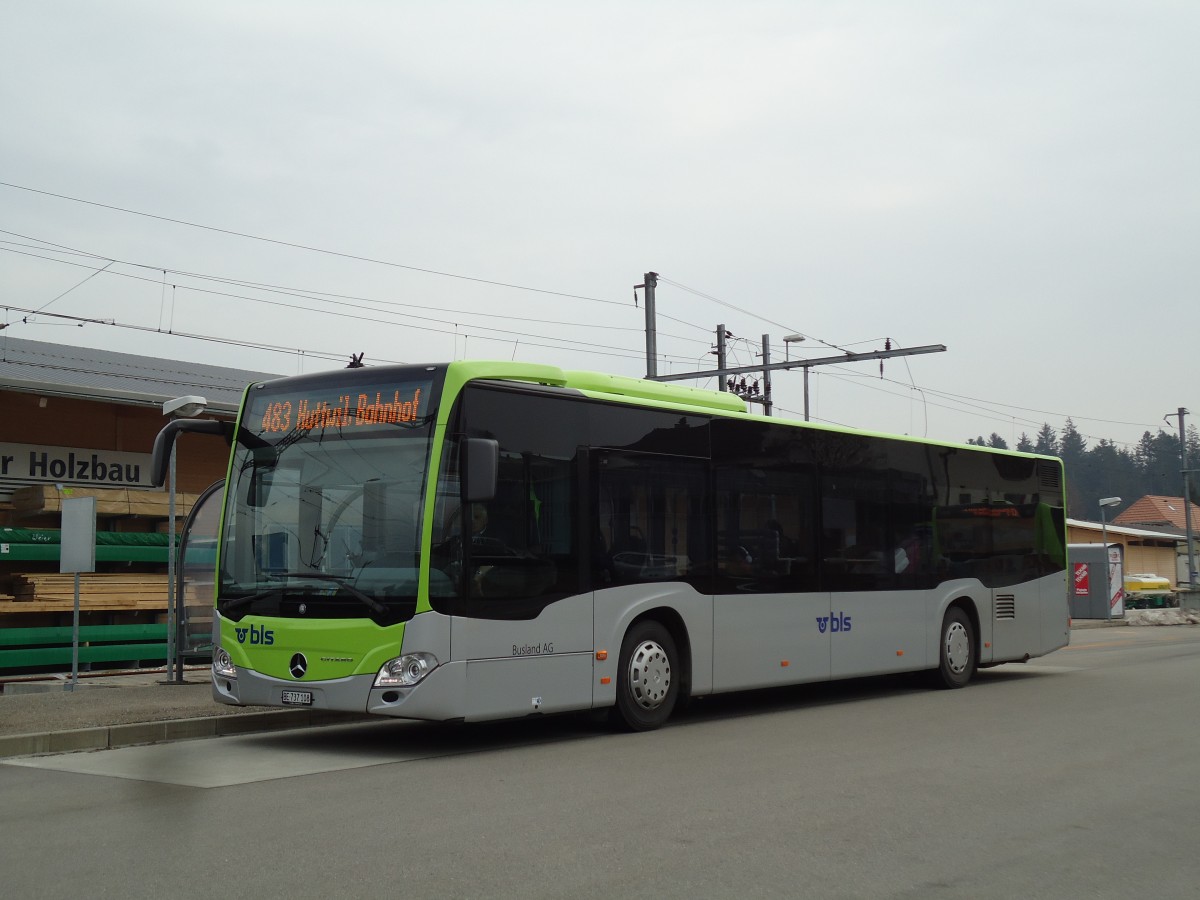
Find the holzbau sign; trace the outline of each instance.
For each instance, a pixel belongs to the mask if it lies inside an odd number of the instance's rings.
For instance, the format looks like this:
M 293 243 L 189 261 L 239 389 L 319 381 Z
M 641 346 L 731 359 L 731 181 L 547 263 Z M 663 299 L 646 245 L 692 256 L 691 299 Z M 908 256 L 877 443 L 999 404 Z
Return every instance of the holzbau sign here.
M 77 485 L 136 487 L 152 487 L 150 472 L 151 454 L 0 442 L 0 484 L 9 483 L 50 482 Z

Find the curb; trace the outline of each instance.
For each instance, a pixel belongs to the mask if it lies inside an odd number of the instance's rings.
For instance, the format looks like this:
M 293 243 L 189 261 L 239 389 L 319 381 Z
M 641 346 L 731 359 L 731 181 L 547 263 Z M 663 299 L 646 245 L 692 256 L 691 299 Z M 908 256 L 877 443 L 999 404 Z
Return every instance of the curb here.
M 362 714 L 315 710 L 284 710 L 93 727 L 66 731 L 0 736 L 0 758 L 108 749 L 190 739 L 233 735 L 370 720 L 374 718 Z

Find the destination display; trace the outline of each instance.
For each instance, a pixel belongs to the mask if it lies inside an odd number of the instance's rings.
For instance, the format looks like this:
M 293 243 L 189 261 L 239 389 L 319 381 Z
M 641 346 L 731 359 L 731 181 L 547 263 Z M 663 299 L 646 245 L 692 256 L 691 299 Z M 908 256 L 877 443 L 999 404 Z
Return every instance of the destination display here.
M 336 430 L 380 428 L 419 422 L 427 415 L 432 382 L 399 384 L 393 383 L 356 387 L 350 390 L 344 386 L 254 398 L 242 424 L 264 435 L 278 435 L 332 429 Z

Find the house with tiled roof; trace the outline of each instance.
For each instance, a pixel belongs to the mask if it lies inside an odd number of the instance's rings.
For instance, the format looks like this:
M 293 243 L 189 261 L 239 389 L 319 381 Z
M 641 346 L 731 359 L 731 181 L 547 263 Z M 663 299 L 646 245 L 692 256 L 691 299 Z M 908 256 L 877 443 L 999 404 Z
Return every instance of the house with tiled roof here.
M 1182 497 L 1145 495 L 1113 519 L 1113 525 L 1135 526 L 1152 529 L 1175 532 L 1186 535 L 1188 512 Z M 1200 543 L 1197 539 L 1197 530 L 1200 526 L 1200 505 L 1190 503 L 1192 551 L 1193 564 L 1200 565 Z M 1186 540 L 1179 543 L 1179 558 L 1176 572 L 1178 584 L 1188 583 L 1188 545 Z
M 1115 525 L 1145 526 L 1175 529 L 1182 531 L 1186 526 L 1185 504 L 1182 497 L 1145 495 L 1112 520 Z M 1192 502 L 1191 507 L 1191 517 L 1193 528 L 1200 524 L 1200 506 Z

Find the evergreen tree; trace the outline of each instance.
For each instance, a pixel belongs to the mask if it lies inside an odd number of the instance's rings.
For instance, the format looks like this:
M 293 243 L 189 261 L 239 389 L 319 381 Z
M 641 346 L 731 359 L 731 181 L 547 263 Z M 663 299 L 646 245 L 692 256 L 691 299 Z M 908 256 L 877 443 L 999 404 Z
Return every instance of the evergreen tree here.
M 1034 452 L 1034 445 L 1033 443 L 1026 433 L 1022 432 L 1017 444 L 1016 449 L 1022 452 L 1030 453 Z
M 1140 467 L 1145 489 L 1144 493 L 1167 496 L 1179 496 L 1182 492 L 1181 461 L 1179 437 L 1160 429 L 1156 435 L 1152 436 L 1146 431 L 1138 445 L 1135 456 Z
M 986 446 L 999 449 L 1008 449 L 1007 443 L 998 433 L 994 432 L 989 436 Z M 982 446 L 982 438 L 980 438 L 979 442 Z
M 1186 444 L 1189 469 L 1200 469 L 1200 432 L 1194 424 L 1186 429 Z M 1191 495 L 1192 502 L 1200 504 L 1200 473 L 1192 473 L 1190 477 Z
M 1102 438 L 1096 445 L 1086 452 L 1080 462 L 1067 470 L 1069 506 L 1068 515 L 1090 521 L 1098 521 L 1098 500 L 1104 497 L 1120 496 L 1124 501 L 1119 509 L 1111 511 L 1111 518 L 1116 516 L 1120 508 L 1126 507 L 1148 492 L 1133 454 Z
M 1059 454 L 1066 465 L 1070 466 L 1081 462 L 1087 449 L 1085 440 L 1075 427 L 1071 418 L 1067 418 L 1059 443 Z
M 1058 455 L 1059 451 L 1059 444 L 1056 432 L 1048 423 L 1044 423 L 1042 427 L 1039 431 L 1034 446 L 1034 452 L 1047 455 Z

